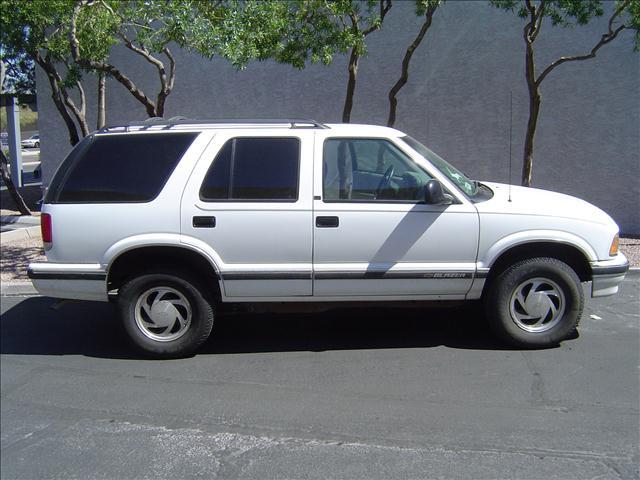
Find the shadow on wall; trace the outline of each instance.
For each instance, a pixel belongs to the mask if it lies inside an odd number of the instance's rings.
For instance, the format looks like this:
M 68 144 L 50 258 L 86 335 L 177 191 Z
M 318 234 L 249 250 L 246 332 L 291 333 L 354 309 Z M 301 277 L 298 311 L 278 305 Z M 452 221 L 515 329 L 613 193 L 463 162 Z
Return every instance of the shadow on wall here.
M 510 350 L 492 335 L 484 319 L 480 303 L 470 302 L 462 307 L 423 309 L 389 308 L 343 309 L 311 314 L 234 314 L 218 315 L 211 338 L 203 346 L 197 355 L 215 355 L 244 353 L 376 349 L 449 347 L 463 349 Z M 138 358 L 119 325 L 113 305 L 106 303 L 72 302 L 55 309 L 50 308 L 58 301 L 45 297 L 26 299 L 2 315 L 1 354 L 28 355 L 84 355 L 90 357 L 132 359 Z

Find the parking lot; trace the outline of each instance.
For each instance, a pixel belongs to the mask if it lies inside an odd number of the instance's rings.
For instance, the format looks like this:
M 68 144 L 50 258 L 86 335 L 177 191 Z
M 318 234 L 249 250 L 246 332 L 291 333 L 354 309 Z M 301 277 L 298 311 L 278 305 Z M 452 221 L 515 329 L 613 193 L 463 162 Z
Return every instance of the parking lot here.
M 47 298 L 1 298 L 2 478 L 185 478 L 517 478 L 638 478 L 639 415 L 638 398 L 640 279 L 637 272 L 624 282 L 619 296 L 588 301 L 579 336 L 552 350 L 527 351 L 505 348 L 487 332 L 478 305 L 432 311 L 399 309 L 342 310 L 316 314 L 257 315 L 239 314 L 218 317 L 212 337 L 197 356 L 172 362 L 137 359 L 126 344 L 110 305 L 94 303 L 63 303 Z

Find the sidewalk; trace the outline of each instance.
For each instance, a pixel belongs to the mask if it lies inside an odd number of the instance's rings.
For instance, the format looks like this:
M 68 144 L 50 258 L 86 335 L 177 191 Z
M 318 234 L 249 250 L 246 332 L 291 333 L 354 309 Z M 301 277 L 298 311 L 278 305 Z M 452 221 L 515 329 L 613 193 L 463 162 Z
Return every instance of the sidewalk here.
M 2 286 L 2 295 L 10 295 L 14 292 L 24 292 L 35 293 L 27 277 L 26 270 L 29 263 L 37 261 L 46 261 L 43 248 L 39 223 L 40 217 L 0 216 L 0 279 Z
M 32 238 L 40 239 L 40 220 L 39 216 L 28 216 L 4 215 L 0 217 L 0 244 L 3 245 L 18 240 Z

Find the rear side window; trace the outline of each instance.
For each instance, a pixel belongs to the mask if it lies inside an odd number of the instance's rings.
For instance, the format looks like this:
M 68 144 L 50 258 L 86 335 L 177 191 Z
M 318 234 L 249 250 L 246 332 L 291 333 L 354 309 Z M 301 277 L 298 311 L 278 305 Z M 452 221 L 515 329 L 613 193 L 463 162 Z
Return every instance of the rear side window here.
M 100 203 L 145 202 L 151 201 L 159 194 L 169 177 L 198 133 L 181 133 L 99 135 L 84 141 L 74 149 L 56 174 L 45 199 L 46 203 Z
M 300 142 L 298 138 L 234 138 L 226 142 L 215 158 L 206 175 L 200 190 L 200 198 L 204 201 L 288 201 L 295 202 L 298 197 L 299 164 L 300 156 Z

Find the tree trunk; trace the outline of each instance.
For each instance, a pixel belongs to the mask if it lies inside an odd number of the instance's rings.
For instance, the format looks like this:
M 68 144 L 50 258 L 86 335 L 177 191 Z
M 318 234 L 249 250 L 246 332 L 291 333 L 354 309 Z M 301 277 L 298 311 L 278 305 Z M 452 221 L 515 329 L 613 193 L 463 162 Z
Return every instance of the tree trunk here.
M 522 185 L 528 187 L 532 186 L 532 172 L 533 160 L 534 140 L 541 102 L 541 98 L 537 86 L 535 86 L 533 91 L 530 91 L 529 100 L 529 115 L 525 139 L 524 150 L 524 158 L 522 172 Z
M 533 161 L 534 141 L 541 102 L 541 98 L 538 85 L 535 80 L 533 48 L 531 43 L 527 42 L 526 53 L 526 76 L 529 95 L 529 114 L 525 138 L 521 184 L 529 188 L 532 184 L 532 173 Z
M 68 110 L 72 113 L 76 120 L 80 128 L 80 132 L 83 138 L 89 134 L 89 130 L 85 115 L 84 108 L 80 109 L 76 106 L 74 102 L 71 98 L 65 86 L 59 85 L 60 92 L 63 100 Z M 81 83 L 78 81 L 76 85 L 82 96 L 84 96 L 84 93 L 82 89 Z M 57 79 L 57 83 L 60 84 L 62 79 Z
M 430 27 L 432 23 L 433 16 L 436 7 L 428 9 L 425 20 L 418 34 L 414 40 L 409 46 L 406 51 L 402 62 L 401 75 L 389 92 L 388 96 L 390 105 L 387 126 L 392 127 L 395 125 L 397 109 L 397 94 L 405 85 L 408 81 L 409 75 L 409 67 L 412 56 L 415 51 L 419 46 Z
M 342 120 L 343 123 L 350 123 L 351 113 L 353 105 L 353 99 L 356 83 L 359 59 L 359 55 L 354 46 L 351 51 L 349 62 L 348 71 L 349 75 L 346 94 L 343 111 Z
M 9 174 L 8 161 L 3 151 L 0 148 L 0 173 L 3 181 L 9 193 L 18 209 L 22 215 L 31 215 L 31 212 L 24 201 L 24 200 L 18 191 Z
M 70 145 L 75 146 L 79 141 L 79 137 L 77 128 L 66 107 L 57 81 L 58 75 L 54 65 L 48 58 L 43 58 L 38 52 L 34 59 L 39 66 L 45 71 L 51 87 L 51 97 L 67 128 L 69 137 Z
M 98 96 L 97 119 L 97 128 L 98 130 L 104 127 L 106 123 L 105 103 L 106 101 L 106 74 L 103 72 L 99 72 L 98 77 Z

